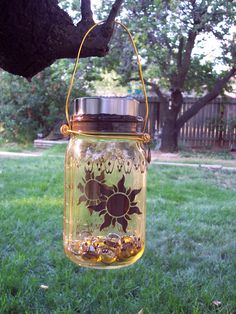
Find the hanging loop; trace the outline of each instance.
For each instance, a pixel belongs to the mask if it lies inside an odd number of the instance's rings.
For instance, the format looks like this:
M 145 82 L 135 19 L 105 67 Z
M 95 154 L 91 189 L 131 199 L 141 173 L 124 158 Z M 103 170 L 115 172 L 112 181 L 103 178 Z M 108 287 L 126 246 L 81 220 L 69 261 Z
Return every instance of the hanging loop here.
M 88 132 L 77 132 L 72 130 L 69 115 L 69 101 L 74 82 L 75 76 L 81 53 L 82 48 L 86 39 L 93 29 L 99 25 L 103 24 L 106 21 L 100 21 L 102 22 L 95 23 L 85 34 L 81 42 L 77 55 L 70 83 L 66 100 L 65 108 L 65 112 L 67 123 L 67 125 L 63 125 L 60 130 L 62 134 L 67 136 L 71 134 L 77 134 L 87 136 L 93 135 Z M 150 141 L 150 134 L 144 133 L 146 128 L 149 113 L 148 100 L 146 89 L 143 77 L 141 62 L 137 50 L 136 45 L 130 32 L 126 26 L 120 22 L 114 20 L 114 23 L 121 26 L 125 30 L 129 37 L 131 41 L 137 60 L 139 72 L 139 75 L 142 86 L 145 102 L 146 113 L 145 113 L 143 129 L 143 133 L 138 139 L 143 142 L 146 143 Z M 107 136 L 97 133 L 95 137 L 106 138 L 112 134 Z M 116 136 L 114 132 L 114 138 L 127 138 L 127 136 L 125 135 Z M 137 140 L 137 134 L 136 136 L 130 136 L 130 138 Z

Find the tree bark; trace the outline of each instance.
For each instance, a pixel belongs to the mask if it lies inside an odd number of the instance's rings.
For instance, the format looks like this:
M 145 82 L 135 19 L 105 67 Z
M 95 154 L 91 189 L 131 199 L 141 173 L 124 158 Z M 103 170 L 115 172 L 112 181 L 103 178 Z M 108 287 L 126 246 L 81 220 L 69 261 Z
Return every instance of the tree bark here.
M 58 6 L 57 0 L 2 0 L 0 4 L 0 68 L 1 68 L 13 74 L 20 75 L 29 79 L 45 68 L 51 65 L 56 59 L 65 58 L 75 58 L 82 39 L 85 33 L 94 23 L 90 4 L 90 0 L 81 0 L 81 6 L 82 20 L 75 26 L 70 16 Z M 119 10 L 123 0 L 116 0 L 109 15 L 106 23 L 97 27 L 89 36 L 85 43 L 81 53 L 81 57 L 97 56 L 100 57 L 106 55 L 109 49 L 108 45 L 113 32 L 114 20 Z
M 172 91 L 170 99 L 166 98 L 167 97 L 162 97 L 161 104 L 161 111 L 163 115 L 162 138 L 162 140 L 160 150 L 164 152 L 174 152 L 178 150 L 178 130 L 176 126 L 176 123 L 178 115 L 181 109 L 183 103 L 183 99 L 182 94 L 180 90 L 174 90 L 176 91 Z
M 178 149 L 178 132 L 176 128 L 176 120 L 169 117 L 165 119 L 165 122 L 162 129 L 161 145 L 160 150 L 163 152 L 168 152 L 172 153 L 177 151 Z

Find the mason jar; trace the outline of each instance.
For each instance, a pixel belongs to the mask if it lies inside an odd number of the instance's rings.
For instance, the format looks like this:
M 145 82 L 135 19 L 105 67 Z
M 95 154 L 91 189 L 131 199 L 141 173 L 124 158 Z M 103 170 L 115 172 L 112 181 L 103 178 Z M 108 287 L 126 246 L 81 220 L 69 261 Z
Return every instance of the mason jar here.
M 81 266 L 104 269 L 109 268 L 118 268 L 130 265 L 139 259 L 143 255 L 145 244 L 146 200 L 146 172 L 147 164 L 145 151 L 142 142 L 137 139 L 142 134 L 143 118 L 138 116 L 139 104 L 136 100 L 128 97 L 88 97 L 75 100 L 74 113 L 71 119 L 71 127 L 74 132 L 70 138 L 65 157 L 65 190 L 64 223 L 64 249 L 66 254 L 72 261 Z

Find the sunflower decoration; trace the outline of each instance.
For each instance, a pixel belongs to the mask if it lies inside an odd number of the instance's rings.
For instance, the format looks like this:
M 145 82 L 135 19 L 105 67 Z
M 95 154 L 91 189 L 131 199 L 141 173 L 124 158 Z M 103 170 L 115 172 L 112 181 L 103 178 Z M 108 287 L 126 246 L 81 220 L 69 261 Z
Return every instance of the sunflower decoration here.
M 104 215 L 104 221 L 100 227 L 100 231 L 107 227 L 108 227 L 112 224 L 114 228 L 117 222 L 122 226 L 122 228 L 125 233 L 128 225 L 128 220 L 131 220 L 130 215 L 135 214 L 139 215 L 143 213 L 140 210 L 137 206 L 137 202 L 134 202 L 136 195 L 140 193 L 141 189 L 136 189 L 132 190 L 131 188 L 126 189 L 124 185 L 125 181 L 125 176 L 123 175 L 119 182 L 111 187 L 101 183 L 100 188 L 101 194 L 102 192 L 101 201 L 96 205 L 89 205 L 88 207 L 91 212 L 95 211 L 99 213 L 99 216 Z
M 78 184 L 78 188 L 82 194 L 79 199 L 78 204 L 78 205 L 84 201 L 86 205 L 89 209 L 91 215 L 92 213 L 92 209 L 88 207 L 91 206 L 99 204 L 101 195 L 101 185 L 105 183 L 105 177 L 104 172 L 103 170 L 99 176 L 95 176 L 93 172 L 88 171 L 90 170 L 85 170 L 85 178 L 82 179 L 84 184 L 80 183 Z

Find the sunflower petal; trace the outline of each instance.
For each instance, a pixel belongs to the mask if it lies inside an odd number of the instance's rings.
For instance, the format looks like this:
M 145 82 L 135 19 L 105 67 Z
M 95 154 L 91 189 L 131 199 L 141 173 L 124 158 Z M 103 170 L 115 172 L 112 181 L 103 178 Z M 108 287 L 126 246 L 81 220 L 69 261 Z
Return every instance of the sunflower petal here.
M 83 194 L 84 190 L 84 187 L 80 182 L 77 187 L 78 187 L 78 188 Z
M 127 220 L 131 220 L 131 219 L 126 213 L 125 217 Z
M 90 215 L 92 215 L 93 211 L 93 210 L 90 205 L 89 207 L 87 207 L 89 211 Z
M 125 180 L 125 176 L 123 175 L 121 179 L 118 183 L 117 185 L 118 187 L 119 192 L 121 192 L 125 193 L 126 191 L 126 189 L 124 185 Z
M 113 218 L 112 220 L 112 224 L 114 228 L 115 227 L 116 219 L 117 218 Z
M 91 209 L 93 211 L 99 212 L 105 209 L 106 205 L 106 202 L 102 202 L 97 205 L 92 205 L 88 206 L 89 211 Z
M 129 196 L 130 202 L 133 202 L 135 198 L 136 195 L 140 193 L 141 189 L 135 189 L 137 190 L 133 190 L 130 194 Z
M 126 231 L 128 224 L 127 220 L 123 217 L 119 217 L 121 218 L 117 218 L 118 223 L 122 226 L 123 231 L 126 232 Z
M 105 178 L 104 172 L 103 170 L 99 176 L 96 176 L 96 180 L 100 182 L 102 182 Z
M 102 193 L 99 198 L 100 198 L 101 201 L 106 201 L 107 200 L 107 196 L 103 195 Z M 135 203 L 135 205 L 136 205 L 136 204 Z
M 128 196 L 130 194 L 131 190 L 131 188 L 129 188 L 126 193 Z
M 115 192 L 118 192 L 118 190 L 116 186 L 114 185 L 113 184 L 113 188 Z
M 106 214 L 104 217 L 104 222 L 103 223 L 100 227 L 100 231 L 109 226 L 110 226 L 112 218 L 109 214 Z
M 91 175 L 89 170 L 85 170 L 85 177 L 86 181 L 90 180 L 91 179 Z
M 130 215 L 135 213 L 141 215 L 139 214 L 143 214 L 142 213 L 138 207 L 137 206 L 135 207 L 130 207 L 130 210 L 129 208 L 128 214 Z
M 101 194 L 103 194 L 108 197 L 112 195 L 113 193 L 113 192 L 112 188 L 111 188 L 104 184 L 101 184 L 100 187 Z
M 86 195 L 81 195 L 83 196 L 80 196 L 78 203 L 78 205 L 83 202 L 87 200 L 88 199 L 84 196 Z
M 104 210 L 100 211 L 99 216 L 100 216 L 106 213 L 106 212 L 105 208 Z

